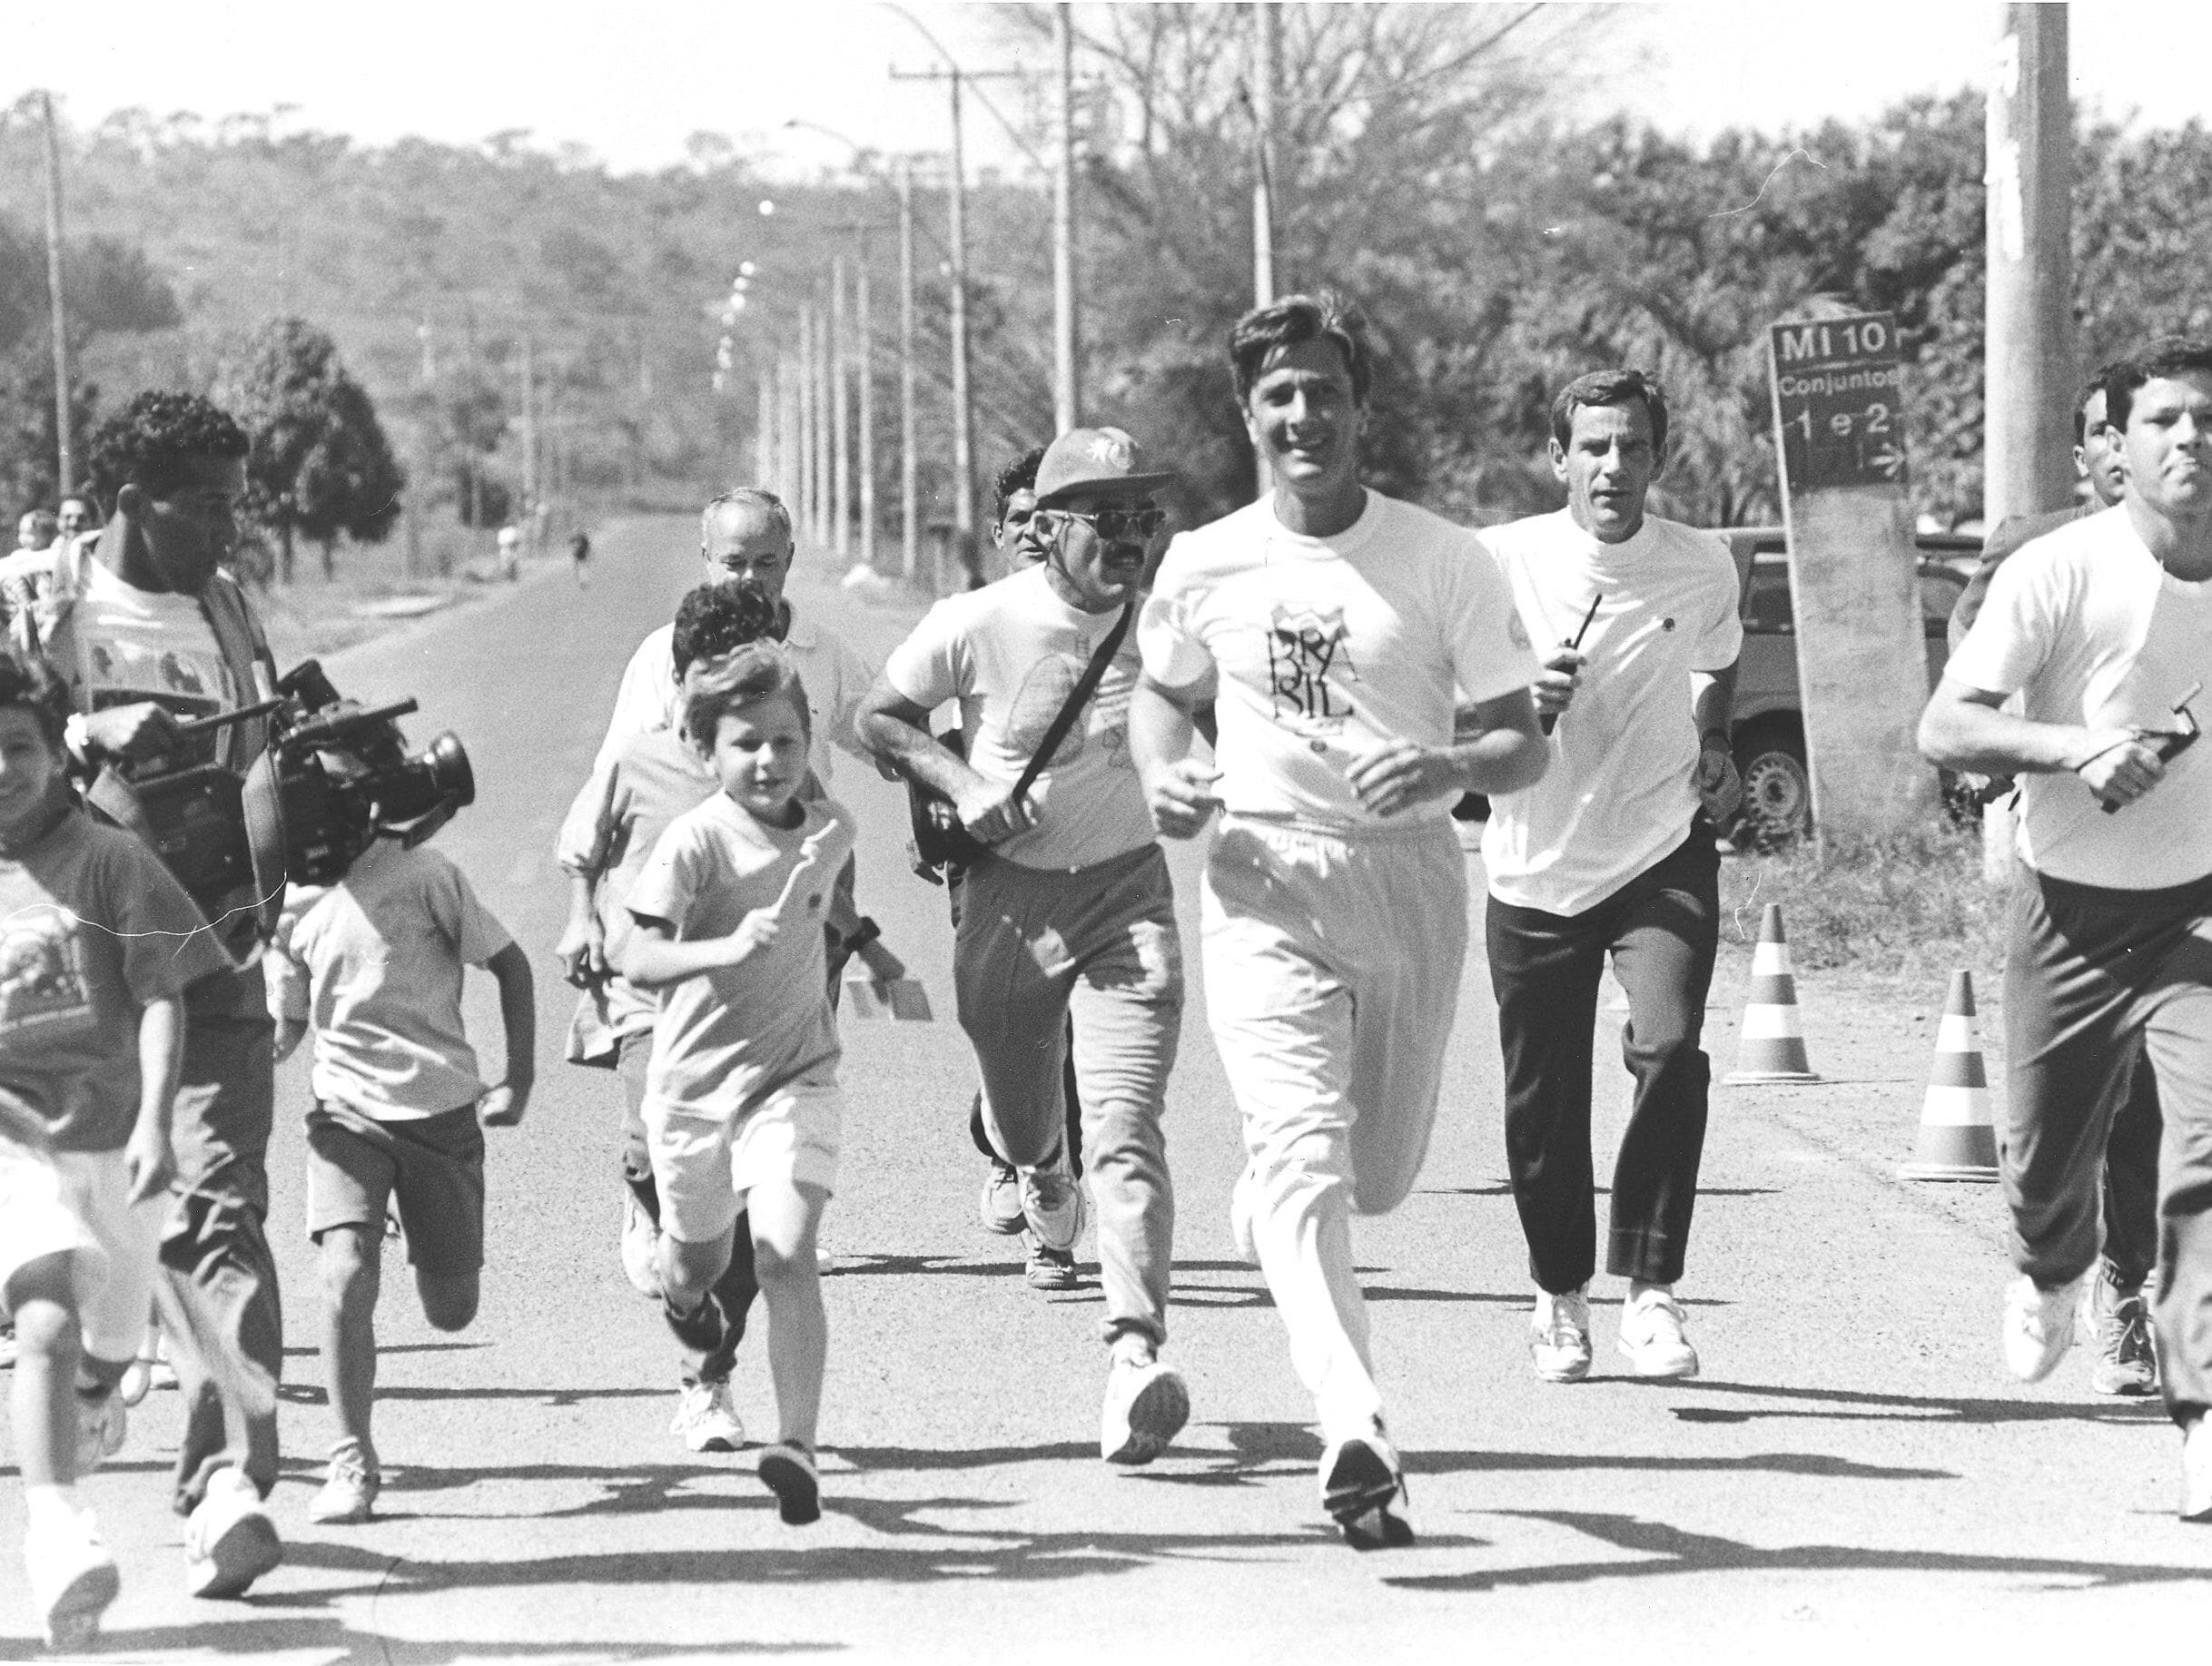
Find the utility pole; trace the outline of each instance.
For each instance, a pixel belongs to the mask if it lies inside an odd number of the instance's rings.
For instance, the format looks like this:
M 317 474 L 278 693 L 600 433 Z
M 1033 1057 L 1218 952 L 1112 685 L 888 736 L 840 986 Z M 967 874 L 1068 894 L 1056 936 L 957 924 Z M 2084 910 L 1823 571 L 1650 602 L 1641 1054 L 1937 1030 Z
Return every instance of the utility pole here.
M 756 373 L 756 395 L 754 478 L 771 489 L 777 478 L 775 436 L 776 403 L 776 370 L 773 364 L 763 366 Z
M 2006 4 L 2000 9 L 1994 74 L 1987 101 L 1987 241 L 1984 494 L 1985 524 L 2065 507 L 2073 500 L 2071 402 L 2076 377 L 2071 307 L 2070 237 L 2071 133 L 2068 87 L 2068 7 L 2061 4 Z
M 45 178 L 45 228 L 55 406 L 57 498 L 73 492 L 77 485 L 74 456 L 71 382 L 67 333 L 67 310 L 63 262 L 63 194 L 57 123 L 51 93 L 41 93 L 44 127 Z
M 1016 71 L 969 72 L 948 61 L 947 69 L 915 72 L 890 71 L 893 79 L 942 81 L 949 85 L 951 126 L 949 198 L 950 311 L 953 432 L 953 553 L 971 587 L 981 585 L 983 576 L 975 528 L 975 492 L 973 474 L 973 401 L 967 321 L 964 177 L 961 90 L 963 81 L 1016 76 Z
M 816 475 L 813 308 L 804 303 L 799 311 L 796 414 L 797 419 L 797 486 L 794 505 L 801 536 L 810 543 L 815 540 L 815 504 Z
M 779 361 L 779 450 L 776 490 L 791 512 L 795 515 L 802 501 L 800 391 L 801 381 L 795 356 L 786 352 Z
M 914 262 L 912 165 L 902 158 L 897 172 L 901 296 L 900 315 L 900 423 L 901 432 L 902 576 L 910 582 L 917 577 L 919 561 L 916 398 L 914 341 Z
M 834 468 L 831 430 L 833 369 L 827 311 L 818 304 L 815 308 L 815 393 L 816 474 L 815 515 L 817 542 L 826 546 L 832 539 L 832 496 Z
M 1257 0 L 1252 8 L 1253 46 L 1251 101 L 1254 122 L 1253 236 L 1254 305 L 1266 306 L 1275 299 L 1274 218 L 1273 192 L 1275 172 L 1274 142 L 1279 54 L 1279 9 L 1272 0 Z
M 1054 275 L 1054 432 L 1063 434 L 1080 424 L 1081 403 L 1077 261 L 1074 225 L 1074 194 L 1073 32 L 1070 0 L 1060 0 L 1053 12 L 1053 34 L 1058 69 L 1057 143 L 1054 163 L 1053 230 Z
M 873 571 L 875 564 L 876 535 L 873 340 L 871 332 L 870 279 L 867 240 L 864 232 L 856 280 L 855 367 L 858 379 L 858 444 L 860 545 L 860 565 Z
M 832 380 L 832 490 L 833 548 L 842 564 L 850 555 L 852 497 L 849 392 L 850 352 L 845 306 L 845 262 L 842 254 L 833 256 L 831 273 L 831 340 L 828 358 Z
M 539 492 L 533 342 L 528 331 L 523 332 L 520 346 L 520 440 L 522 472 L 522 512 L 519 518 L 526 553 L 535 553 L 537 547 L 538 515 Z

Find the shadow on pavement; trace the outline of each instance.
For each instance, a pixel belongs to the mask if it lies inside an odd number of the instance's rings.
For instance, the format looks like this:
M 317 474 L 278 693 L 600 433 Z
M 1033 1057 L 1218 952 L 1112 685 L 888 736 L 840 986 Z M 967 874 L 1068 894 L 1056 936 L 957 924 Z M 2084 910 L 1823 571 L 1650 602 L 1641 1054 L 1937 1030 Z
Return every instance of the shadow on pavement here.
M 1814 1544 L 1764 1548 L 1626 1515 L 1570 1512 L 1501 1511 L 1496 1513 L 1570 1527 L 1624 1552 L 1641 1553 L 1652 1560 L 1565 1562 L 1450 1574 L 1398 1576 L 1382 1582 L 1398 1589 L 1451 1593 L 1717 1572 L 1980 1573 L 2048 1577 L 2047 1590 L 2073 1590 L 2085 1581 L 2093 1588 L 2212 1581 L 2212 1569 L 1927 1550 L 1889 1550 L 1867 1546 Z
M 1977 1397 L 1919 1396 L 1860 1391 L 1698 1380 L 1676 1380 L 1662 1385 L 1694 1393 L 1713 1393 L 1799 1401 L 1858 1409 L 1674 1407 L 1674 1415 L 1684 1421 L 1714 1424 L 1742 1423 L 1763 1417 L 1816 1418 L 1832 1420 L 1942 1422 L 1985 1424 L 2056 1421 L 2126 1424 L 2167 1422 L 2158 1399 L 2049 1402 Z
M 1790 1453 L 1697 1457 L 1667 1455 L 1565 1454 L 1505 1451 L 1425 1452 L 1405 1454 L 1406 1469 L 1416 1474 L 1614 1470 L 1661 1473 L 1773 1474 L 1823 1478 L 1902 1481 L 1956 1480 L 1956 1473 L 1944 1470 L 1862 1464 L 1828 1454 Z
M 524 1401 L 558 1407 L 596 1400 L 648 1398 L 667 1395 L 671 1392 L 662 1385 L 647 1386 L 579 1388 L 548 1387 L 540 1388 L 485 1385 L 446 1387 L 378 1385 L 376 1402 Z M 299 1383 L 281 1384 L 278 1398 L 287 1405 L 326 1405 L 327 1391 L 319 1385 Z
M 203 1661 L 210 1655 L 301 1655 L 332 1650 L 326 1666 L 449 1666 L 459 1661 L 548 1660 L 653 1662 L 843 1653 L 850 1645 L 840 1642 L 749 1641 L 736 1638 L 685 1644 L 542 1642 L 485 1639 L 425 1641 L 354 1631 L 335 1619 L 273 1613 L 265 1617 L 198 1620 L 189 1625 L 124 1630 L 103 1629 L 100 1646 L 103 1656 L 138 1662 L 162 1660 Z M 49 1657 L 34 1641 L 0 1639 L 0 1661 L 30 1661 Z

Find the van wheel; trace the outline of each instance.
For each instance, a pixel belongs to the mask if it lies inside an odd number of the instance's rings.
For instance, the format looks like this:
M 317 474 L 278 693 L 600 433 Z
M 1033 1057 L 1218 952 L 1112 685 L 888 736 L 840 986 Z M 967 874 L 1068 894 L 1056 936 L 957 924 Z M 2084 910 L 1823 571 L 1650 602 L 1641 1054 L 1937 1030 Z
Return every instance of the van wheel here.
M 1795 736 L 1770 732 L 1738 738 L 1733 756 L 1744 788 L 1740 826 L 1746 842 L 1763 849 L 1787 843 L 1810 833 L 1812 824 L 1810 779 L 1802 743 Z

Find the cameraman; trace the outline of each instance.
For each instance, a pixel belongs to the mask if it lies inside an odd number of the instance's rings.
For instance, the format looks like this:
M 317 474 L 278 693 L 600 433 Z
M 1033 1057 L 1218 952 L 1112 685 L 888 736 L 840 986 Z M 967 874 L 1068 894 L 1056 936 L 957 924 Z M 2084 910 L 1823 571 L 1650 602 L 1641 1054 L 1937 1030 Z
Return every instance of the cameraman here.
M 11 586 L 0 606 L 17 646 L 46 654 L 67 684 L 74 711 L 66 736 L 93 803 L 115 820 L 134 821 L 129 779 L 202 763 L 242 774 L 264 749 L 267 728 L 258 718 L 185 736 L 178 724 L 256 703 L 274 695 L 274 671 L 260 624 L 241 587 L 220 565 L 232 552 L 249 439 L 230 415 L 193 394 L 146 391 L 103 427 L 91 442 L 94 481 L 114 513 L 97 537 L 56 547 L 50 587 L 29 603 Z M 246 883 L 224 894 L 194 896 L 237 967 L 192 984 L 184 998 L 186 1033 L 175 1109 L 176 1200 L 163 1237 L 157 1304 L 171 1340 L 186 1415 L 179 1448 L 174 1504 L 184 1514 L 189 1589 L 197 1596 L 237 1596 L 281 1558 L 275 1528 L 262 1503 L 277 1478 L 276 1389 L 282 1360 L 276 1271 L 263 1228 L 269 1198 L 265 1161 L 273 1106 L 272 1024 L 266 1011 L 254 887 Z

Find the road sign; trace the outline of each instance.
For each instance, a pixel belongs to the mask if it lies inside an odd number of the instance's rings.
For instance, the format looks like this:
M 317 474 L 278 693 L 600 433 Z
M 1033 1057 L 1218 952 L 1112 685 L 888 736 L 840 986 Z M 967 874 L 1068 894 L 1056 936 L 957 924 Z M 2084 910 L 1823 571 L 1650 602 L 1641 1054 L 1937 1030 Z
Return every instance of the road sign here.
M 1871 313 L 1774 324 L 1770 330 L 1770 355 L 1777 429 L 1782 438 L 1785 488 L 1791 493 L 1832 487 L 1904 484 L 1905 468 L 1901 368 L 1893 314 Z

